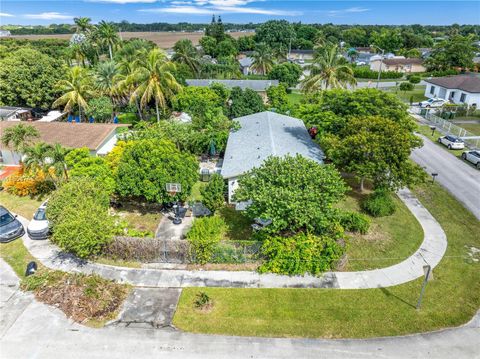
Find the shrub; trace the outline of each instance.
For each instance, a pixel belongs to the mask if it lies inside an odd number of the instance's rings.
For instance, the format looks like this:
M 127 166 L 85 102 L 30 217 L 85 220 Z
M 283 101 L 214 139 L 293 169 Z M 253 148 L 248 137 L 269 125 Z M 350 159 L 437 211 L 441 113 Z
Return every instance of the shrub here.
M 400 90 L 405 92 L 408 91 L 412 91 L 414 88 L 415 87 L 413 83 L 407 82 L 401 82 L 399 88 Z
M 290 237 L 274 236 L 266 239 L 262 247 L 262 253 L 267 259 L 258 270 L 262 273 L 269 272 L 280 274 L 299 275 L 310 273 L 315 275 L 332 269 L 337 261 L 344 254 L 345 248 L 337 240 L 337 238 L 327 235 L 317 236 L 302 232 Z
M 362 207 L 366 212 L 375 217 L 379 217 L 388 216 L 395 212 L 396 206 L 390 193 L 384 190 L 377 190 L 368 196 L 365 201 L 362 202 Z
M 413 84 L 417 84 L 420 83 L 421 79 L 422 78 L 418 75 L 410 75 L 407 77 L 409 82 Z
M 46 179 L 45 175 L 42 171 L 38 171 L 34 173 L 25 173 L 21 170 L 13 174 L 8 177 L 4 180 L 2 185 L 7 192 L 18 196 L 34 196 L 48 193 L 54 190 L 54 185 L 52 181 Z
M 201 189 L 201 193 L 203 198 L 202 202 L 213 214 L 217 210 L 223 205 L 225 200 L 224 196 L 225 188 L 225 183 L 222 176 L 219 174 L 213 174 L 207 186 Z
M 222 239 L 226 231 L 226 225 L 223 219 L 219 217 L 214 216 L 212 217 L 200 218 L 195 220 L 191 229 L 187 234 L 187 238 L 191 246 L 190 248 L 192 257 L 195 262 L 202 264 L 209 262 L 212 258 L 219 241 Z
M 203 292 L 199 292 L 196 296 L 196 298 L 194 302 L 195 307 L 198 309 L 204 309 L 210 306 L 212 302 L 211 298 L 210 297 L 207 293 Z
M 351 232 L 357 232 L 365 235 L 368 231 L 370 226 L 370 219 L 366 216 L 360 213 L 350 211 L 347 211 L 340 213 L 339 218 L 340 223 L 345 230 Z
M 108 214 L 109 202 L 108 193 L 99 182 L 88 178 L 81 177 L 74 178 L 54 192 L 50 199 L 47 211 L 47 215 L 52 226 L 53 234 L 51 240 L 63 249 L 83 258 L 98 254 L 105 245 L 110 242 L 113 225 L 112 217 Z

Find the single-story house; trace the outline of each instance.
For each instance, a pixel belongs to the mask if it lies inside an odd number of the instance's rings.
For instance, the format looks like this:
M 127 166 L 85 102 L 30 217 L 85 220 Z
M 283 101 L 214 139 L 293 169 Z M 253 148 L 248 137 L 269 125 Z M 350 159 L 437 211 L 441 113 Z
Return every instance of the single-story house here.
M 427 83 L 425 91 L 425 96 L 429 98 L 439 98 L 451 101 L 456 104 L 465 104 L 471 106 L 476 106 L 480 105 L 480 75 L 476 74 L 466 74 L 460 75 L 442 77 L 427 79 L 424 81 Z
M 11 36 L 11 32 L 7 30 L 0 30 L 0 37 L 9 37 Z
M 1 106 L 0 109 L 0 121 L 17 121 L 30 119 L 32 116 L 31 109 L 27 108 L 8 106 Z
M 397 58 L 383 59 L 370 59 L 370 69 L 378 72 L 380 69 L 380 63 L 381 65 L 381 71 L 393 71 L 405 73 L 415 73 L 424 72 L 427 70 L 423 65 L 424 60 L 420 58 Z
M 240 129 L 231 132 L 229 136 L 221 170 L 222 177 L 228 181 L 228 200 L 232 204 L 232 197 L 238 185 L 238 178 L 250 170 L 261 165 L 269 156 L 277 156 L 282 157 L 288 155 L 294 156 L 299 154 L 318 163 L 323 163 L 324 153 L 320 148 L 311 138 L 302 120 L 273 112 L 266 111 L 234 119 L 240 123 Z
M 288 60 L 312 60 L 314 56 L 314 50 L 310 49 L 293 49 L 289 52 L 288 56 Z
M 67 148 L 78 148 L 87 147 L 92 155 L 105 155 L 111 151 L 117 142 L 117 132 L 120 127 L 127 127 L 130 125 L 118 124 L 101 124 L 79 123 L 57 122 L 36 122 L 24 123 L 35 127 L 41 136 L 33 141 L 39 142 L 42 141 L 50 144 L 54 144 L 58 143 Z M 0 150 L 4 165 L 18 165 L 21 154 L 13 152 L 7 147 L 0 143 Z M 12 122 L 2 121 L 0 124 L 0 135 L 7 128 L 15 126 L 20 122 Z
M 243 75 L 250 75 L 248 74 L 253 73 L 255 72 L 251 70 L 251 67 L 254 61 L 252 57 L 243 57 L 238 60 L 239 62 L 241 71 Z
M 268 100 L 266 92 L 270 86 L 279 86 L 279 80 L 229 80 L 207 79 L 187 79 L 186 82 L 188 86 L 210 87 L 212 84 L 217 83 L 224 85 L 227 88 L 231 89 L 235 87 L 239 87 L 242 89 L 246 89 L 248 88 L 253 90 L 260 94 L 265 103 Z

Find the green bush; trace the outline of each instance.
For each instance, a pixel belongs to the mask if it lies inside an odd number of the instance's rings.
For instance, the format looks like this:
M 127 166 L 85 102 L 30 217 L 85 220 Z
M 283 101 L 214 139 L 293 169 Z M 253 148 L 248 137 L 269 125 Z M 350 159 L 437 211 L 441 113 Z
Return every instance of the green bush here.
M 194 302 L 195 307 L 198 309 L 203 309 L 211 305 L 212 301 L 210 297 L 207 293 L 203 292 L 199 292 L 196 296 L 196 298 Z
M 339 258 L 344 254 L 345 248 L 334 238 L 330 236 L 318 236 L 301 232 L 291 237 L 274 236 L 266 239 L 262 247 L 262 253 L 266 259 L 259 269 L 261 273 L 269 272 L 278 274 L 299 275 L 310 273 L 315 275 L 332 269 Z
M 428 72 L 427 71 L 424 75 L 428 77 L 441 77 L 453 75 L 456 75 L 460 73 L 461 72 L 453 69 L 449 69 L 447 70 L 436 70 Z
M 110 242 L 113 225 L 112 217 L 108 214 L 109 202 L 108 192 L 103 188 L 101 183 L 90 178 L 80 177 L 72 179 L 61 187 L 50 197 L 47 210 L 47 215 L 52 226 L 52 235 L 51 240 L 61 248 L 78 256 L 84 258 L 100 253 L 103 247 Z
M 362 207 L 366 212 L 375 217 L 379 217 L 388 216 L 394 213 L 396 209 L 396 206 L 391 194 L 389 192 L 382 190 L 377 190 L 368 196 L 365 201 L 362 202 Z
M 354 77 L 356 78 L 373 79 L 377 79 L 378 77 L 378 71 L 374 71 L 367 67 L 353 67 Z M 383 79 L 396 79 L 401 78 L 403 77 L 403 73 L 394 71 L 382 71 L 381 74 L 380 78 Z
M 404 92 L 411 91 L 414 89 L 415 85 L 413 83 L 407 82 L 403 82 L 399 84 L 399 89 Z
M 339 219 L 340 223 L 345 230 L 351 232 L 357 232 L 362 234 L 366 234 L 369 230 L 371 221 L 368 217 L 360 213 L 350 211 L 340 212 Z
M 417 84 L 420 83 L 421 79 L 422 78 L 418 75 L 410 75 L 408 76 L 407 77 L 408 81 L 413 84 Z
M 204 264 L 210 261 L 220 240 L 223 238 L 227 228 L 223 219 L 216 216 L 201 218 L 195 220 L 191 229 L 187 234 L 187 239 L 190 244 L 190 253 L 193 260 L 197 263 Z
M 213 174 L 209 182 L 205 187 L 201 189 L 202 201 L 205 206 L 213 213 L 220 208 L 224 204 L 225 200 L 225 195 L 224 197 L 225 189 L 225 183 L 223 177 L 219 174 Z

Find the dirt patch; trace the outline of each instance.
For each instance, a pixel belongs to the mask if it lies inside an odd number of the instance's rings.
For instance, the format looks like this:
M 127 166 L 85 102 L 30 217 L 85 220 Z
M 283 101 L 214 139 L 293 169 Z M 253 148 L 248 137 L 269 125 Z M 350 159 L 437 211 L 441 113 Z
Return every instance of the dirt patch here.
M 41 271 L 32 276 L 26 278 L 22 283 L 22 289 L 33 291 L 36 299 L 42 302 L 56 307 L 60 309 L 70 318 L 79 323 L 87 323 L 90 321 L 99 322 L 113 319 L 127 296 L 129 291 L 129 286 L 115 283 L 94 275 L 73 274 L 57 271 Z
M 172 48 L 176 42 L 182 39 L 190 39 L 194 45 L 198 44 L 200 39 L 205 34 L 196 32 L 122 32 L 121 35 L 122 39 L 127 40 L 133 38 L 138 38 L 148 40 L 153 42 L 158 46 L 165 49 Z M 60 39 L 69 40 L 73 34 L 50 34 L 46 35 L 14 35 L 9 38 L 34 40 L 45 39 Z M 247 33 L 237 32 L 228 33 L 235 38 L 248 35 Z

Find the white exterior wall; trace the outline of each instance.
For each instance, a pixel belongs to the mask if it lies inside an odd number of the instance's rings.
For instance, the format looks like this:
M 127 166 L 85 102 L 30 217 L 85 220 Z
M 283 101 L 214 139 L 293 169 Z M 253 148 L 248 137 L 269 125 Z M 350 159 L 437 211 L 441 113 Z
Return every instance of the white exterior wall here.
M 2 165 L 18 165 L 21 158 L 21 156 L 19 153 L 13 152 L 7 149 L 3 149 L 5 150 L 1 150 L 2 157 L 3 161 Z
M 238 177 L 228 178 L 228 203 L 235 203 L 232 201 L 232 197 L 235 191 L 238 187 Z
M 456 104 L 465 104 L 471 106 L 475 104 L 480 107 L 480 93 L 471 93 L 464 91 L 456 89 L 447 89 L 437 85 L 427 83 L 425 91 L 425 96 L 428 98 L 440 98 L 451 101 Z M 465 94 L 464 101 L 461 101 L 462 94 Z M 431 90 L 433 86 L 433 93 L 432 95 Z

